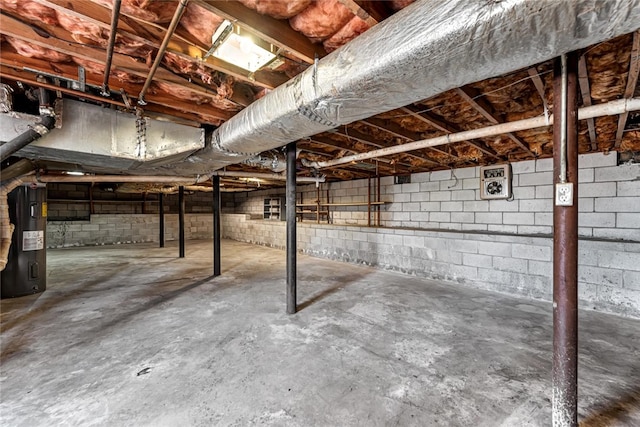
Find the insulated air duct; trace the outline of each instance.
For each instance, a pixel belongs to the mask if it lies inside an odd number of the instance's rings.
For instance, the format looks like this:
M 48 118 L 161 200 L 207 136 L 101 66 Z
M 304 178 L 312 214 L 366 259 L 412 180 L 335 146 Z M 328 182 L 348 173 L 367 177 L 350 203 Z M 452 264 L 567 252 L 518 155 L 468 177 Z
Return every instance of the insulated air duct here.
M 4 161 L 12 155 L 32 142 L 47 134 L 55 125 L 55 116 L 50 104 L 48 91 L 43 88 L 38 89 L 40 108 L 40 123 L 36 123 L 27 130 L 1 146 L 0 147 L 0 162 Z
M 307 70 L 249 106 L 214 131 L 210 145 L 186 159 L 193 173 L 206 173 L 229 164 L 240 162 L 257 154 L 330 129 L 422 100 L 464 85 L 518 70 L 591 45 L 637 30 L 640 26 L 640 0 L 571 0 L 536 2 L 528 0 L 453 0 L 449 1 L 420 1 L 412 4 L 311 66 Z

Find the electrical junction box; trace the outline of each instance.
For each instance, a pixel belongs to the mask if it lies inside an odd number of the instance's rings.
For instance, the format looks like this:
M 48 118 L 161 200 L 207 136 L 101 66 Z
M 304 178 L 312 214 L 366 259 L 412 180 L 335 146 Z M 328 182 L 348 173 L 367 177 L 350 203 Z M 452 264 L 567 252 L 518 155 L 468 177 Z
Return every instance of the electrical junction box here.
M 480 195 L 481 199 L 509 199 L 512 194 L 512 177 L 510 164 L 498 165 L 484 166 L 480 168 Z

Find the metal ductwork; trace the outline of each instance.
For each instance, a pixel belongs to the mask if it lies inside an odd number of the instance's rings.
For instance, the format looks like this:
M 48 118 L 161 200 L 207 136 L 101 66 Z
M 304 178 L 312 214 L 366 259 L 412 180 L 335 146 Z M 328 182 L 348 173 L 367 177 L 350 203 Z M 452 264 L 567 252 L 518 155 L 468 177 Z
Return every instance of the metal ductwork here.
M 521 69 L 585 47 L 637 30 L 640 26 L 640 0 L 573 0 L 538 2 L 527 0 L 455 0 L 451 1 L 420 1 L 412 4 L 311 66 L 304 72 L 252 104 L 214 131 L 209 145 L 188 158 L 192 172 L 206 173 L 230 164 L 241 162 L 257 154 L 305 137 L 425 99 L 454 88 Z
M 0 162 L 4 161 L 12 155 L 34 141 L 49 133 L 49 132 L 55 125 L 55 114 L 49 100 L 49 94 L 47 90 L 39 87 L 38 92 L 40 107 L 40 122 L 32 125 L 26 131 L 0 146 Z

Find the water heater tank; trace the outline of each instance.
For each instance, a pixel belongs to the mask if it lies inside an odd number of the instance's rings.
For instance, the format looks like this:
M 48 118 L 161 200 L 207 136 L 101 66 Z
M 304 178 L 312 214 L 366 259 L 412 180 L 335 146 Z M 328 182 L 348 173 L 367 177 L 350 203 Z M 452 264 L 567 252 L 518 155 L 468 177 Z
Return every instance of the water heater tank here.
M 15 226 L 7 264 L 0 277 L 1 298 L 8 298 L 17 297 L 44 291 L 46 287 L 46 231 L 47 201 L 46 186 L 39 184 L 26 184 L 15 189 L 8 195 L 9 213 L 10 220 Z

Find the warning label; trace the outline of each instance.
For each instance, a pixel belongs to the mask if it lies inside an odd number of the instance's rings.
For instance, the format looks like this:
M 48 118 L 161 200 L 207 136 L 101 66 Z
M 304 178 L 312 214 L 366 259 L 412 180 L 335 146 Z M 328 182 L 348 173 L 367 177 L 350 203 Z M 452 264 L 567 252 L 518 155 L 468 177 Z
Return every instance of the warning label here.
M 44 247 L 44 231 L 23 231 L 23 243 L 22 245 L 23 251 L 27 251 L 42 250 Z

